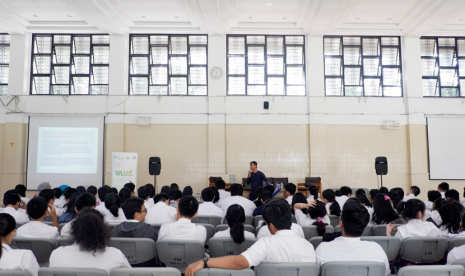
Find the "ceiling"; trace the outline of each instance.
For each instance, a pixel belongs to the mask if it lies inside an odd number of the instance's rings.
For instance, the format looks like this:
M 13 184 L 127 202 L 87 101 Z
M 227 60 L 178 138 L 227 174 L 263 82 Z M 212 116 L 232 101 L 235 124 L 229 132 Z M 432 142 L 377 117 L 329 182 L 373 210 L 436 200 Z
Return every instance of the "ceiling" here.
M 465 36 L 465 0 L 0 0 L 0 32 L 14 33 L 43 32 L 72 32 L 123 34 L 128 33 L 206 33 L 211 35 L 255 33 L 266 34 L 302 34 L 318 36 L 323 35 L 389 35 L 412 36 Z

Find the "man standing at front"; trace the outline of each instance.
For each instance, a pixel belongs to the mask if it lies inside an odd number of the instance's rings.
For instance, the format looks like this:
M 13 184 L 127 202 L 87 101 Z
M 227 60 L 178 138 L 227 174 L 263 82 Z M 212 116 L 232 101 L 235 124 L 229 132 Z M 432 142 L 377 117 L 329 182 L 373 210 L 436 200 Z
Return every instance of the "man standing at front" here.
M 263 186 L 263 180 L 267 185 L 268 181 L 266 177 L 263 173 L 263 172 L 257 170 L 257 163 L 256 161 L 252 161 L 251 163 L 250 161 L 250 170 L 248 174 L 247 183 L 247 184 L 251 184 L 251 189 L 249 195 L 249 199 L 253 201 L 257 198 L 256 191 L 257 188 Z

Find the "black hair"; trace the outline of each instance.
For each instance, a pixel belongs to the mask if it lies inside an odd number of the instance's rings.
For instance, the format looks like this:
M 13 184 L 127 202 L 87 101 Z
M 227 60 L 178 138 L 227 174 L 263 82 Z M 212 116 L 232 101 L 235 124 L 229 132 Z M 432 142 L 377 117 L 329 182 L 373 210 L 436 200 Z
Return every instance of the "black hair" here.
M 307 189 L 312 196 L 313 194 L 313 196 L 315 200 L 318 199 L 318 192 L 319 188 L 314 185 L 310 185 Z
M 257 198 L 260 198 L 260 194 L 262 193 L 263 189 L 263 187 L 257 187 L 255 191 Z
M 45 189 L 41 191 L 40 191 L 38 195 L 39 196 L 40 196 L 46 199 L 47 201 L 48 202 L 55 199 L 55 192 L 51 189 Z
M 198 210 L 199 204 L 196 198 L 192 196 L 186 195 L 188 196 L 184 196 L 179 200 L 178 207 L 180 216 L 189 218 L 193 218 L 197 212 Z
M 299 192 L 296 192 L 292 198 L 291 209 L 292 214 L 294 214 L 295 213 L 294 208 L 295 204 L 299 204 L 301 203 L 306 204 L 308 203 L 306 197 L 303 193 Z M 308 212 L 308 209 L 305 208 L 300 210 L 305 214 L 309 213 Z
M 131 192 L 131 193 L 135 191 L 135 184 L 133 183 L 126 183 L 124 186 L 124 188 L 126 188 L 130 190 Z
M 162 193 L 155 195 L 154 200 L 154 202 L 155 204 L 162 201 L 165 202 L 163 201 L 169 200 L 169 199 L 168 195 L 164 193 Z
M 144 200 L 147 200 L 148 196 L 149 198 L 150 196 L 151 191 L 150 188 L 144 186 L 140 186 L 142 187 L 139 187 L 137 191 L 138 197 Z
M 363 195 L 359 195 L 358 197 L 357 195 L 357 199 L 359 199 L 362 204 L 363 205 L 367 207 L 372 207 L 372 203 L 370 201 L 367 197 Z
M 66 207 L 66 212 L 64 213 L 70 213 L 73 220 L 74 218 L 77 214 L 76 209 L 75 211 L 77 197 L 82 194 L 75 192 L 74 192 L 69 199 L 68 203 L 64 206 Z
M 65 199 L 70 199 L 72 195 L 73 194 L 77 192 L 75 188 L 68 188 L 66 189 L 65 189 L 64 193 Z
M 244 228 L 245 217 L 245 213 L 243 207 L 237 204 L 233 204 L 228 207 L 225 217 L 230 228 L 230 234 L 232 238 L 235 243 L 240 244 L 245 241 Z
M 105 197 L 107 194 L 112 192 L 110 187 L 108 186 L 104 186 L 98 189 L 98 196 L 100 200 L 100 202 L 104 202 Z
M 172 189 L 168 195 L 170 201 L 174 201 L 178 200 L 183 197 L 182 192 L 180 190 L 174 189 L 174 190 Z
M 16 195 L 20 196 L 20 194 L 14 189 L 9 189 L 11 190 L 7 190 L 4 194 L 4 196 L 9 195 Z
M 316 219 L 318 220 L 311 225 L 313 225 L 317 226 L 317 231 L 319 236 L 323 236 L 325 233 L 327 224 L 322 221 L 323 218 L 326 214 L 326 209 L 325 204 L 321 201 L 316 201 L 316 203 L 315 207 L 310 207 L 308 210 L 308 214 L 312 219 Z M 320 218 L 319 220 L 317 219 Z
M 410 188 L 412 192 L 415 196 L 418 196 L 419 195 L 421 190 L 420 189 L 418 186 L 411 186 L 411 188 Z
M 441 217 L 442 221 L 442 223 L 438 226 L 445 226 L 450 234 L 457 234 L 461 232 L 460 226 L 461 218 L 461 214 L 459 209 L 452 201 L 448 201 L 440 207 L 438 211 Z
M 87 192 L 93 194 L 94 196 L 96 195 L 98 190 L 95 186 L 92 185 L 87 188 Z
M 263 191 L 262 192 L 268 191 L 269 192 L 272 194 L 274 193 L 274 189 L 273 185 L 266 185 L 263 187 Z
M 98 251 L 99 252 L 104 252 L 111 236 L 111 232 L 108 226 L 104 222 L 103 217 L 101 213 L 95 210 L 91 209 L 87 209 L 78 215 L 77 217 L 71 225 L 71 235 L 75 243 L 79 245 L 80 251 L 91 252 L 94 254 Z
M 59 188 L 55 188 L 53 189 L 54 193 L 54 197 L 57 199 L 59 199 L 63 194 L 62 190 Z
M 465 207 L 459 202 L 453 201 L 452 203 L 459 209 L 460 213 L 462 213 L 465 209 Z
M 21 197 L 25 197 L 25 194 L 27 189 L 25 185 L 21 184 L 17 184 L 15 187 L 15 189 L 18 193 L 20 196 Z
M 294 195 L 296 191 L 296 187 L 293 183 L 289 183 L 284 185 L 284 189 L 289 192 L 290 195 Z
M 332 203 L 329 209 L 330 211 L 330 215 L 333 215 L 340 216 L 341 212 L 341 209 L 339 204 L 335 199 L 335 195 L 336 197 L 334 190 L 330 189 L 325 189 L 322 194 L 323 198 L 327 200 L 328 202 Z
M 388 188 L 386 187 L 381 187 L 379 190 L 380 193 L 383 193 L 387 195 L 389 192 Z
M 124 188 L 124 186 L 119 192 L 119 196 L 123 204 L 127 199 L 131 198 L 131 192 L 128 188 Z
M 5 194 L 3 199 L 3 203 L 5 207 L 9 205 L 15 205 L 19 202 L 21 202 L 21 198 L 20 198 L 19 194 Z
M 393 188 L 389 191 L 388 195 L 392 201 L 393 205 L 396 210 L 398 210 L 398 206 L 401 201 L 402 203 L 402 201 L 404 197 L 404 193 L 402 189 L 400 188 Z M 400 213 L 399 211 L 398 213 Z
M 394 209 L 391 204 L 391 202 L 388 196 L 382 193 L 378 193 L 375 197 L 373 201 L 373 210 L 372 221 L 378 225 L 383 224 L 387 224 L 399 218 L 399 216 Z
M 444 205 L 447 200 L 441 197 L 441 198 L 436 199 L 433 203 L 433 210 L 439 210 L 439 208 L 443 205 Z
M 357 197 L 360 196 L 366 196 L 365 190 L 363 189 L 357 189 L 355 194 Z
M 219 189 L 225 189 L 226 185 L 225 181 L 221 179 L 219 180 L 217 180 L 215 184 L 215 186 Z
M 445 182 L 443 182 L 439 184 L 438 187 L 439 190 L 445 192 L 449 190 L 449 184 Z
M 257 162 L 255 161 L 251 161 L 250 164 L 255 164 L 253 165 L 258 166 Z
M 219 201 L 220 200 L 220 196 L 218 188 L 215 186 L 211 186 L 210 188 L 214 191 L 215 197 L 213 201 L 213 203 L 215 203 Z
M 14 218 L 14 217 L 7 213 L 0 213 L 0 237 L 2 238 L 6 238 L 16 227 L 16 222 Z M 0 243 L 0 259 L 2 256 L 3 247 Z
M 144 186 L 150 189 L 150 198 L 153 198 L 155 195 L 155 189 L 153 185 L 154 184 L 149 183 Z
M 179 190 L 179 185 L 176 183 L 172 183 L 169 188 L 172 190 L 174 189 Z
M 339 189 L 338 189 L 334 191 L 336 197 L 342 196 L 341 195 L 341 193 Z
M 77 186 L 76 189 L 79 193 L 83 193 L 87 192 L 84 186 Z
M 347 196 L 349 193 L 351 196 L 352 192 L 352 189 L 350 187 L 346 186 L 342 186 L 339 191 L 340 191 L 340 195 L 343 196 Z
M 204 202 L 212 202 L 214 198 L 215 194 L 214 190 L 209 187 L 202 189 L 201 195 Z
M 37 220 L 38 219 L 44 216 L 47 210 L 48 206 L 48 202 L 45 197 L 39 196 L 38 197 L 32 198 L 27 204 L 27 212 L 30 217 Z
M 428 200 L 428 201 L 433 202 L 437 199 L 442 197 L 441 193 L 435 190 L 430 190 L 430 192 L 429 190 L 427 194 Z
M 455 201 L 459 201 L 460 200 L 459 196 L 459 192 L 458 191 L 454 189 L 449 189 L 451 190 L 448 190 L 445 194 L 446 199 L 450 199 Z
M 106 195 L 105 200 L 105 206 L 110 212 L 114 217 L 118 217 L 118 213 L 119 209 L 121 206 L 122 202 L 120 198 L 117 194 L 111 193 L 110 193 Z
M 272 195 L 273 194 L 268 191 L 263 191 L 260 195 L 260 199 L 263 200 L 264 204 L 265 203 L 269 200 L 273 198 Z
M 243 194 L 243 189 L 242 185 L 238 184 L 233 184 L 230 186 L 231 190 L 231 196 L 242 196 Z
M 171 190 L 172 189 L 168 186 L 163 186 L 161 189 L 160 193 L 169 194 L 169 193 Z
M 144 200 L 139 198 L 129 198 L 123 203 L 122 207 L 124 214 L 127 219 L 134 219 L 134 217 L 135 213 L 143 211 L 142 210 L 142 205 L 144 205 Z
M 290 207 L 287 201 L 283 199 L 273 199 L 266 203 L 263 209 L 262 214 L 263 218 L 267 224 L 273 224 L 277 230 L 287 230 L 291 229 L 292 221 L 292 217 Z
M 410 199 L 406 202 L 402 202 L 399 204 L 398 211 L 402 211 L 402 216 L 407 220 L 414 219 L 418 219 L 417 215 L 420 211 L 423 215 L 425 212 L 425 207 L 424 203 L 420 200 L 416 199 Z
M 95 196 L 89 193 L 85 192 L 86 193 L 81 193 L 76 199 L 76 203 L 75 208 L 76 208 L 78 212 L 82 212 L 83 210 L 87 208 L 91 208 L 96 206 L 96 201 Z
M 192 197 L 193 193 L 193 190 L 191 186 L 187 186 L 183 188 L 182 194 L 183 196 L 187 195 L 191 195 Z
M 352 200 L 347 200 L 342 211 L 341 218 L 343 225 L 344 229 L 344 233 L 349 236 L 355 237 L 359 237 L 361 236 L 369 221 L 369 214 L 366 208 L 362 206 L 356 198 L 350 199 Z
M 118 192 L 117 188 L 113 187 L 111 187 L 111 193 L 118 194 Z
M 380 193 L 380 190 L 378 189 L 371 189 L 369 192 L 369 194 L 372 200 L 374 200 L 375 196 Z

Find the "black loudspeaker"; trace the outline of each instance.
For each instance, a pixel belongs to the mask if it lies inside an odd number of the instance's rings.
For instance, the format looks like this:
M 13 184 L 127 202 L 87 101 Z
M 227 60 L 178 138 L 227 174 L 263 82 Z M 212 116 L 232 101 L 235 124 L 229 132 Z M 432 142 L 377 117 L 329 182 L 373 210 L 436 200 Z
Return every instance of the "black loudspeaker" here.
M 270 102 L 266 101 L 264 103 L 264 109 L 269 109 L 269 103 Z
M 385 157 L 376 157 L 375 162 L 375 166 L 376 174 L 379 175 L 387 175 L 388 171 L 388 165 L 387 158 Z
M 149 174 L 152 175 L 160 175 L 161 167 L 161 161 L 160 157 L 150 157 L 149 160 Z

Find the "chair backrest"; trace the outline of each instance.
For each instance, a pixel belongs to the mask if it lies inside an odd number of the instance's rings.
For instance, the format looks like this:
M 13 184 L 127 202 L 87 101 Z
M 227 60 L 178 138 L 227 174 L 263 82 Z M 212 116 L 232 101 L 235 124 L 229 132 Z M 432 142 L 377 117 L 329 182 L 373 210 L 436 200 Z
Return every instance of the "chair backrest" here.
M 302 226 L 302 227 L 304 234 L 305 239 L 309 240 L 310 238 L 319 236 L 317 230 L 317 226 L 313 225 L 309 225 L 311 226 Z M 334 228 L 330 225 L 326 225 L 325 228 L 326 228 L 326 232 L 324 233 L 332 233 L 334 232 Z
M 39 269 L 39 276 L 64 276 L 62 275 L 69 276 L 108 276 L 107 272 L 104 270 L 99 269 L 83 268 L 53 268 L 43 267 Z
M 209 239 L 213 237 L 215 233 L 216 233 L 215 228 L 214 226 L 210 224 L 196 223 L 197 225 L 201 225 L 205 227 L 207 232 L 207 235 L 205 243 L 206 244 L 208 243 Z
M 450 239 L 448 250 L 449 251 L 456 247 L 458 247 L 464 245 L 465 245 L 465 237 L 456 237 L 451 240 Z
M 68 246 L 73 244 L 74 242 L 74 240 L 68 238 L 64 238 L 61 237 L 57 238 L 58 247 L 63 246 Z
M 43 222 L 53 222 L 53 220 L 51 216 L 50 215 L 46 215 Z
M 206 269 L 202 269 L 198 271 L 193 275 L 198 276 L 255 276 L 254 270 L 253 270 L 249 268 L 241 270 L 222 269 L 212 268 L 208 268 Z
M 181 276 L 181 272 L 178 269 L 174 268 L 162 267 L 164 268 L 158 267 L 156 268 L 121 268 L 113 269 L 110 274 L 109 276 L 138 276 L 136 275 L 145 276 Z
M 260 230 L 263 226 L 262 224 L 262 226 L 258 226 L 256 227 L 254 232 L 255 236 L 258 236 L 258 234 Z
M 383 225 L 377 225 L 373 226 L 372 231 L 372 236 L 386 236 L 386 224 L 381 224 Z M 393 226 L 397 227 L 403 225 L 401 224 L 393 224 Z M 394 231 L 391 233 L 393 237 L 397 231 Z
M 161 224 L 150 224 L 152 228 L 153 227 L 154 228 L 158 236 L 161 226 L 163 225 Z
M 209 183 L 211 183 L 215 184 L 218 180 L 222 180 L 222 177 L 215 177 L 211 176 L 210 178 L 209 176 Z
M 43 221 L 43 223 L 49 225 L 49 226 L 53 226 L 53 222 L 51 221 Z
M 362 235 L 361 240 L 375 242 L 380 245 L 385 252 L 387 256 L 389 261 L 391 261 L 397 258 L 399 254 L 401 246 L 401 241 L 400 239 L 396 237 L 378 236 L 363 236 Z
M 60 223 L 58 228 L 59 228 L 60 233 L 63 227 L 66 223 Z
M 256 228 L 258 226 L 259 222 L 263 220 L 264 222 L 263 216 L 261 215 L 257 215 L 259 216 L 255 216 L 254 219 L 253 226 Z
M 276 178 L 275 176 L 272 180 L 274 181 L 272 183 L 275 188 L 276 188 L 276 184 L 280 183 L 284 183 L 282 184 L 284 185 L 288 184 L 288 178 L 286 177 L 282 177 Z M 270 181 L 269 178 L 268 180 Z M 296 189 L 297 191 L 297 186 Z
M 309 239 L 309 241 L 313 246 L 315 250 L 318 246 L 319 246 L 322 241 L 322 237 L 313 237 Z
M 412 262 L 421 263 L 425 263 L 436 262 L 442 259 L 446 251 L 448 241 L 447 237 L 414 237 L 410 238 L 405 238 L 402 242 L 400 253 L 400 257 L 404 259 Z
M 51 254 L 53 250 L 57 248 L 57 245 L 55 241 L 51 239 L 41 238 L 32 238 L 14 237 L 10 245 L 22 249 L 26 249 L 31 250 L 36 258 L 38 263 L 48 262 Z
M 252 187 L 250 186 L 252 185 L 247 183 L 247 178 L 242 178 L 242 184 L 244 188 L 247 187 Z
M 314 263 L 261 263 L 254 268 L 256 276 L 318 276 L 318 270 L 319 272 L 318 266 Z
M 202 259 L 205 257 L 204 244 L 199 241 L 193 241 L 167 240 L 158 240 L 156 244 L 157 254 L 160 261 L 164 263 L 168 267 L 174 267 L 178 269 L 183 273 L 187 266 L 192 263 Z
M 397 276 L 425 276 L 429 275 L 440 276 L 463 276 L 465 271 L 464 267 L 460 265 L 424 265 L 420 266 L 407 266 L 403 267 L 398 271 Z
M 201 215 L 197 216 L 192 219 L 192 223 L 209 224 L 214 226 L 215 227 L 219 225 L 221 220 L 221 218 L 217 216 L 208 216 Z
M 156 245 L 154 240 L 146 238 L 120 238 L 112 237 L 109 242 L 108 246 L 118 248 L 126 257 L 129 263 L 133 266 L 137 266 L 137 265 L 146 267 L 155 266 L 158 264 L 157 256 L 156 251 Z
M 5 276 L 32 276 L 32 274 L 26 270 L 1 270 L 0 268 L 0 275 Z
M 452 264 L 455 265 L 460 265 L 465 268 L 465 260 L 457 260 Z M 465 273 L 464 274 L 465 276 Z
M 328 215 L 330 220 L 330 224 L 334 227 L 338 226 L 339 224 L 339 218 L 341 217 L 334 215 Z M 336 228 L 335 231 L 336 232 L 337 232 Z
M 229 226 L 226 224 L 221 224 L 216 227 L 216 232 L 223 231 L 227 229 L 228 229 Z M 255 233 L 256 230 L 255 229 L 252 225 L 244 225 L 244 230 L 252 233 Z
M 305 183 L 308 184 L 306 183 L 310 184 L 314 184 L 317 183 L 315 184 L 321 183 L 321 177 L 305 177 Z
M 386 268 L 384 262 L 362 261 L 332 261 L 324 264 L 321 268 L 321 276 L 338 276 L 342 275 L 347 276 L 358 276 L 362 275 L 367 276 L 381 276 L 385 275 Z
M 251 246 L 255 243 L 255 239 L 245 238 L 245 241 L 240 244 L 235 243 L 231 237 L 216 237 L 209 240 L 209 253 L 211 257 L 219 257 L 233 255 L 238 255 L 247 250 Z

